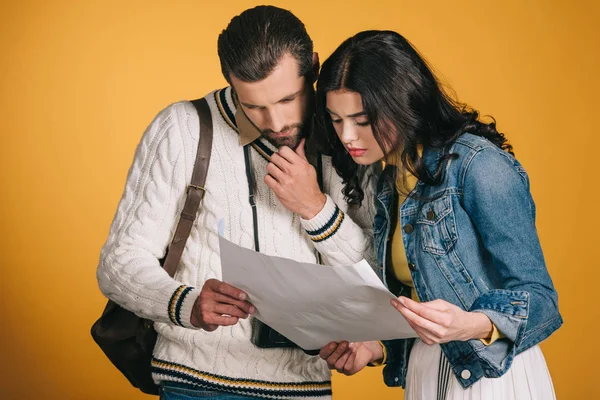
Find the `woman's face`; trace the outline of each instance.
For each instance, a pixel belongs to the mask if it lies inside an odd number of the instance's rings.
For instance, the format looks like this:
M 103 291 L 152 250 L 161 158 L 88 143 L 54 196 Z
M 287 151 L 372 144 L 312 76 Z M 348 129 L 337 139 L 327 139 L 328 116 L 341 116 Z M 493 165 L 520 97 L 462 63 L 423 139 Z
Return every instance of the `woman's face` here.
M 355 92 L 343 90 L 328 92 L 326 95 L 326 106 L 337 135 L 355 162 L 362 165 L 368 165 L 376 162 L 380 160 L 384 157 L 384 153 L 374 137 L 372 127 L 367 115 L 363 107 L 361 94 Z

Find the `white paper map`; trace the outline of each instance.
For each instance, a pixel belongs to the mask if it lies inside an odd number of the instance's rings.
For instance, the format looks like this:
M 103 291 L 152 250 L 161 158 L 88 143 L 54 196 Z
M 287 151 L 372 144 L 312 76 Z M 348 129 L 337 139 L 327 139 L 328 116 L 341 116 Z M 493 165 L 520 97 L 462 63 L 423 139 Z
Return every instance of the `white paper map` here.
M 257 311 L 254 316 L 306 350 L 320 349 L 332 341 L 346 340 L 352 342 L 417 337 L 415 333 L 398 311 L 390 305 L 390 300 L 395 297 L 383 284 L 365 260 L 353 265 L 333 267 L 309 263 L 303 263 L 284 258 L 268 256 L 239 246 L 219 237 L 223 280 L 228 283 L 248 293 L 250 302 L 256 307 Z

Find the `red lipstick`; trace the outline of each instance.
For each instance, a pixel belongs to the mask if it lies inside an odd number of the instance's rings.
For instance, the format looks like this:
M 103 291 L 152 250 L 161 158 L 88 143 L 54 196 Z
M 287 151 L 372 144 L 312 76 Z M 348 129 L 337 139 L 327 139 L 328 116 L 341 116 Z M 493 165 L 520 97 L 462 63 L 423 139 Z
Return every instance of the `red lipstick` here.
M 357 148 L 347 147 L 349 154 L 353 157 L 359 157 L 363 155 L 367 152 L 367 149 Z

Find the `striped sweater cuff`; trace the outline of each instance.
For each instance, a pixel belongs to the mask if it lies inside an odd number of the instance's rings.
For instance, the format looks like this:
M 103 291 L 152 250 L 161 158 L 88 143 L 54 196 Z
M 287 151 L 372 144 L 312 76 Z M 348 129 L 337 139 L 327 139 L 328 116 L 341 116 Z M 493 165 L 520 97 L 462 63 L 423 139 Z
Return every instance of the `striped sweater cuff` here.
M 301 219 L 301 223 L 312 241 L 315 242 L 322 242 L 333 236 L 339 229 L 345 217 L 344 213 L 334 202 L 329 195 L 326 195 L 327 199 L 323 208 L 316 216 L 309 220 Z
M 188 328 L 198 329 L 192 325 L 190 321 L 191 314 L 194 303 L 199 294 L 200 290 L 190 286 L 180 285 L 173 293 L 168 303 L 168 316 L 172 324 Z

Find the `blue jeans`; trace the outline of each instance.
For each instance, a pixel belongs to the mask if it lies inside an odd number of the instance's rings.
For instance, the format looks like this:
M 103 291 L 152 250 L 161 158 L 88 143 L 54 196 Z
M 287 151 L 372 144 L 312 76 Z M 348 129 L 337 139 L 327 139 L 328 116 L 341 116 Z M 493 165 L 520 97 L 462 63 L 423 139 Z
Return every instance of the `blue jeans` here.
M 258 397 L 254 397 L 232 394 L 224 392 L 214 391 L 183 383 L 173 382 L 162 382 L 160 385 L 160 400 L 190 400 L 207 398 L 213 400 L 250 400 L 248 399 L 256 400 Z

